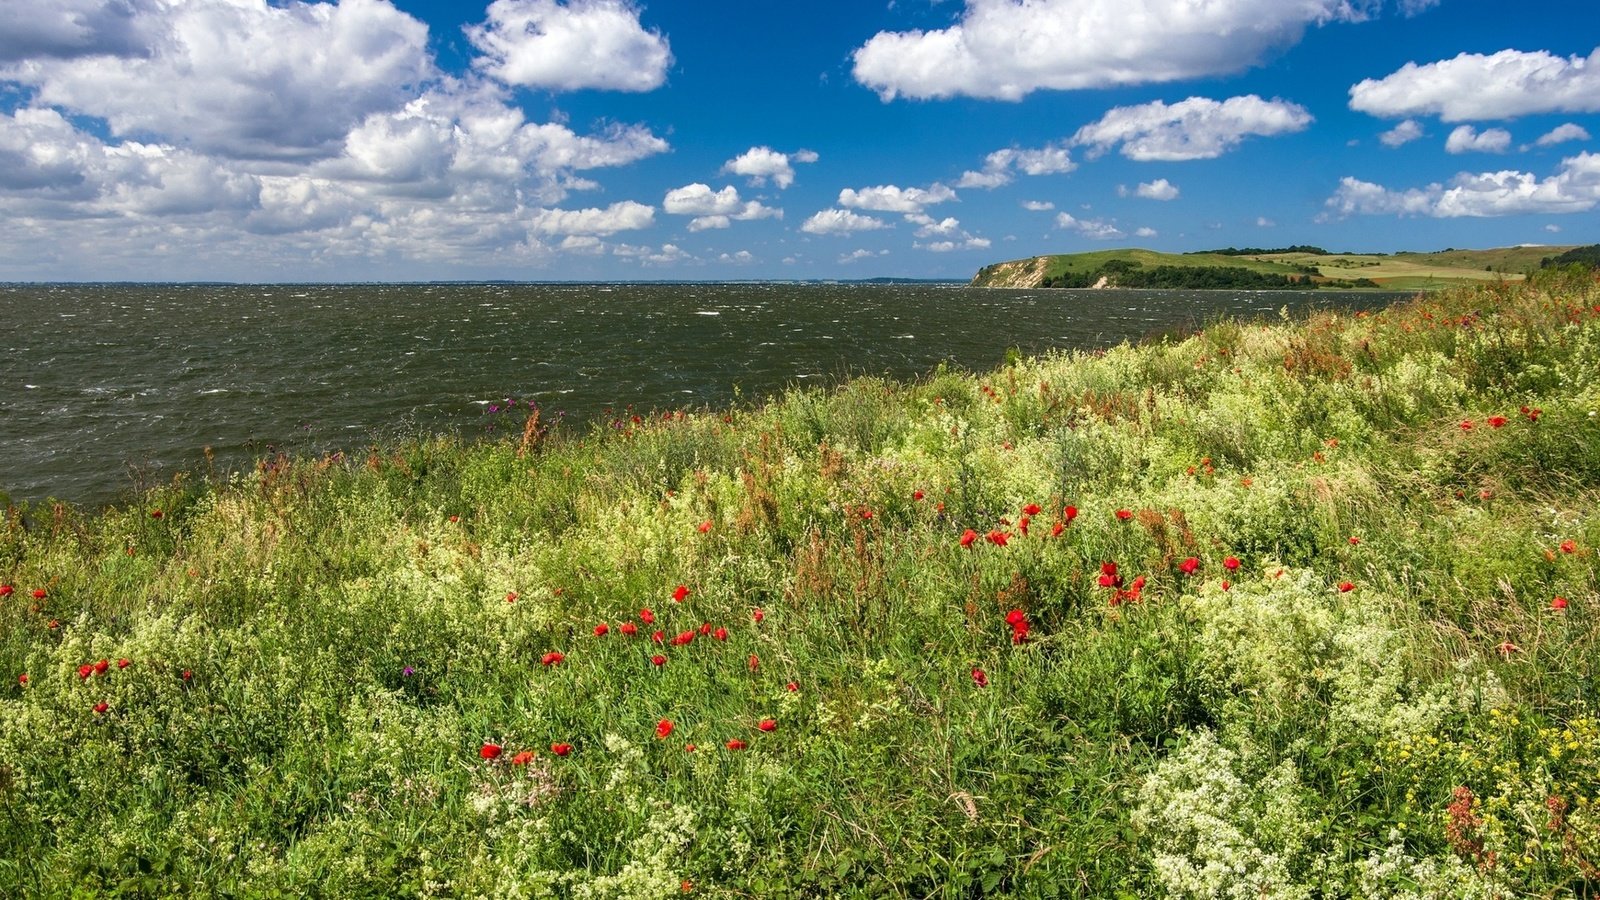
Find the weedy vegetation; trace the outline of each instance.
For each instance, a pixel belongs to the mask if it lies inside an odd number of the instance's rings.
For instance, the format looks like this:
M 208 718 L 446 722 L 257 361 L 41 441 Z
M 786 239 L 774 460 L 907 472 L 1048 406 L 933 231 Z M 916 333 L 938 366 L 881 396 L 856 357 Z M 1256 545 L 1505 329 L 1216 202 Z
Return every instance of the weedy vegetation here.
M 982 376 L 942 370 L 913 385 L 866 379 L 729 411 L 656 414 L 567 433 L 536 424 L 490 441 L 419 437 L 343 457 L 271 460 L 218 484 L 184 479 L 97 513 L 41 503 L 8 508 L 0 541 L 0 896 L 899 897 L 1449 898 L 1592 897 L 1600 886 L 1600 575 L 1600 287 L 1592 273 L 1564 271 L 1419 298 L 1373 314 L 1320 313 L 1300 322 L 1219 321 L 1182 340 L 1020 360 Z

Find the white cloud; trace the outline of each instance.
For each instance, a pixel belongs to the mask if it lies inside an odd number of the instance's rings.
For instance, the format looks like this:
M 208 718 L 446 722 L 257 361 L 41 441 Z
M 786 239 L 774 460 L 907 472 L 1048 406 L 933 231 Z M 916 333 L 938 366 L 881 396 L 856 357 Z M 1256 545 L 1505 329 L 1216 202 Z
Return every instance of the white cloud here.
M 993 244 L 989 239 L 970 236 L 958 241 L 947 240 L 923 244 L 914 244 L 915 248 L 937 253 L 942 253 L 960 250 L 987 249 Z
M 740 250 L 732 254 L 724 252 L 718 258 L 719 262 L 734 264 L 747 264 L 756 261 L 754 256 L 749 250 Z
M 795 178 L 794 163 L 810 164 L 818 160 L 818 154 L 813 151 L 802 149 L 791 154 L 780 152 L 766 146 L 757 146 L 725 163 L 721 171 L 747 177 L 751 186 L 764 186 L 769 179 L 780 190 L 791 186 Z
M 689 226 L 691 231 L 728 227 L 730 220 L 745 221 L 782 216 L 782 210 L 765 206 L 757 201 L 742 201 L 736 188 L 730 185 L 716 192 L 704 183 L 693 183 L 668 191 L 663 202 L 663 209 L 667 214 L 698 216 Z
M 1510 133 L 1504 129 L 1490 128 L 1479 134 L 1472 125 L 1461 125 L 1454 129 L 1448 137 L 1445 146 L 1447 152 L 1453 154 L 1473 152 L 1505 153 L 1510 147 L 1512 139 Z
M 1125 233 L 1116 228 L 1114 224 L 1097 219 L 1084 220 L 1078 219 L 1066 212 L 1060 212 L 1056 218 L 1056 226 L 1061 229 L 1077 231 L 1087 237 L 1098 240 L 1108 240 L 1124 237 Z
M 1558 233 L 1562 230 L 1560 226 L 1553 224 L 1548 224 L 1544 226 L 1544 230 L 1549 233 Z
M 1463 53 L 1451 59 L 1420 65 L 1411 61 L 1385 78 L 1364 80 L 1349 89 L 1351 109 L 1383 117 L 1435 115 L 1447 122 L 1481 119 L 1507 119 L 1525 115 L 1555 112 L 1600 112 L 1600 47 L 1586 59 L 1575 55 L 1566 59 L 1544 51 L 1526 52 L 1508 49 L 1491 55 Z
M 626 0 L 568 0 L 564 5 L 553 0 L 496 0 L 488 6 L 485 23 L 464 29 L 469 40 L 484 55 L 474 60 L 474 66 L 503 83 L 524 87 L 568 91 L 589 88 L 642 92 L 662 86 L 672 59 L 667 41 L 658 31 L 645 31 L 637 8 Z
M 382 0 L 368 0 L 271 6 L 264 0 L 197 0 L 175 3 L 147 1 L 106 6 L 98 11 L 120 21 L 142 44 L 118 55 L 68 56 L 41 55 L 0 66 L 0 78 L 33 88 L 33 105 L 58 107 L 105 120 L 113 136 L 178 143 L 192 150 L 239 158 L 308 159 L 335 153 L 349 129 L 370 114 L 398 107 L 418 84 L 436 74 L 427 50 L 427 26 Z M 7 11 L 55 19 L 54 0 L 7 0 Z M 59 42 L 47 49 L 70 50 Z
M 849 253 L 840 255 L 838 259 L 838 263 L 846 264 L 866 259 L 874 258 L 888 255 L 889 251 L 887 250 L 872 251 L 864 249 L 858 249 Z
M 1022 205 L 1024 209 L 1031 211 L 1046 211 L 1055 209 L 1055 203 L 1046 201 L 1025 201 Z
M 942 220 L 936 220 L 925 214 L 910 214 L 905 217 L 909 222 L 922 226 L 914 233 L 917 238 L 925 238 L 939 236 L 950 236 L 965 233 L 961 230 L 959 221 L 953 217 L 947 217 Z
M 1145 238 L 1158 236 L 1158 232 L 1154 229 L 1149 227 L 1140 227 L 1134 232 L 1135 236 Z
M 1565 123 L 1555 128 L 1538 138 L 1535 142 L 1536 146 L 1543 147 L 1571 141 L 1587 141 L 1591 139 L 1589 132 L 1584 128 L 1574 123 Z
M 1147 183 L 1139 183 L 1134 192 L 1137 197 L 1160 201 L 1170 201 L 1176 199 L 1180 192 L 1179 188 L 1163 178 Z
M 1123 156 L 1138 161 L 1180 161 L 1215 158 L 1234 148 L 1248 136 L 1271 136 L 1302 131 L 1313 121 L 1311 115 L 1299 105 L 1277 99 L 1266 101 L 1253 94 L 1220 101 L 1195 96 L 1171 105 L 1160 101 L 1109 110 L 1100 120 L 1080 128 L 1073 137 L 1073 144 L 1089 146 L 1091 156 L 1099 156 L 1120 143 Z
M 1343 178 L 1337 191 L 1326 203 L 1327 213 L 1338 216 L 1390 214 L 1444 218 L 1469 217 L 1491 217 L 1524 214 L 1556 214 L 1585 212 L 1600 205 L 1600 154 L 1583 153 L 1564 160 L 1555 175 L 1541 179 L 1530 173 L 1511 171 L 1459 174 L 1447 186 L 1439 184 L 1399 191 L 1349 177 Z
M 1256 226 L 1264 228 L 1275 228 L 1277 223 L 1273 220 L 1264 216 L 1261 216 L 1256 219 Z
M 943 98 L 960 95 L 1014 101 L 1038 89 L 1077 89 L 1176 81 L 1235 72 L 1259 63 L 1270 53 L 1298 42 L 1307 26 L 1361 19 L 1383 3 L 1340 0 L 1241 0 L 1202 2 L 1180 0 L 968 0 L 956 25 L 931 31 L 880 32 L 853 53 L 854 77 L 886 101 L 896 97 Z M 1410 0 L 1402 6 L 1410 12 L 1432 4 Z
M 1066 147 L 1052 145 L 1033 149 L 1008 148 L 995 151 L 986 156 L 983 169 L 979 171 L 966 170 L 958 181 L 956 187 L 990 189 L 1008 184 L 1013 178 L 1012 171 L 1018 171 L 1032 176 L 1069 173 L 1077 168 Z
M 1392 148 L 1398 147 L 1422 137 L 1424 132 L 1420 123 L 1413 119 L 1406 119 L 1397 124 L 1394 128 L 1380 134 L 1379 139 L 1383 145 Z
M 674 244 L 666 243 L 657 248 L 624 244 L 617 245 L 612 250 L 613 255 L 624 259 L 637 261 L 646 266 L 667 266 L 682 262 L 697 261 L 693 256 Z
M 892 184 L 863 188 L 859 190 L 846 188 L 839 193 L 838 204 L 844 207 L 877 211 L 907 213 L 919 213 L 927 206 L 958 199 L 955 192 L 943 184 L 935 183 L 929 188 L 901 188 Z
M 632 201 L 622 201 L 603 208 L 589 208 L 576 210 L 548 209 L 539 210 L 531 217 L 530 226 L 536 232 L 555 235 L 609 235 L 621 231 L 648 228 L 654 224 L 654 207 Z
M 139 54 L 148 45 L 150 17 L 141 14 L 141 9 L 150 3 L 112 2 L 105 0 L 52 0 L 30 3 L 23 0 L 7 0 L 0 8 L 0 63 L 37 57 L 127 56 Z
M 879 219 L 840 209 L 826 209 L 815 214 L 800 226 L 803 232 L 822 235 L 881 229 L 887 227 L 887 223 Z

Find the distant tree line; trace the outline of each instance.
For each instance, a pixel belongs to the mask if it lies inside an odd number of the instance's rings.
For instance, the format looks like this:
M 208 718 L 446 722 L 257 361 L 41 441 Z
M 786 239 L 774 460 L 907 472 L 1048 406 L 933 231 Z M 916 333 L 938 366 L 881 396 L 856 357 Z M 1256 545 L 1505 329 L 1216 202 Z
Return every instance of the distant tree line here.
M 1562 267 L 1573 265 L 1583 265 L 1600 268 L 1600 244 L 1595 244 L 1572 249 L 1554 257 L 1547 257 L 1541 260 L 1540 268 Z
M 1274 254 L 1298 253 L 1323 256 L 1332 255 L 1323 248 L 1310 245 L 1295 245 L 1281 248 L 1235 248 L 1231 247 L 1223 249 L 1200 251 L 1193 251 L 1184 255 L 1207 254 L 1229 256 L 1248 256 Z
M 1257 272 L 1241 267 L 1197 267 L 1162 265 L 1146 269 L 1138 263 L 1126 260 L 1113 260 L 1094 270 L 1085 272 L 1069 272 L 1046 277 L 1040 285 L 1044 287 L 1073 288 L 1092 288 L 1104 279 L 1107 286 L 1123 288 L 1171 289 L 1303 290 L 1314 286 L 1306 277 Z

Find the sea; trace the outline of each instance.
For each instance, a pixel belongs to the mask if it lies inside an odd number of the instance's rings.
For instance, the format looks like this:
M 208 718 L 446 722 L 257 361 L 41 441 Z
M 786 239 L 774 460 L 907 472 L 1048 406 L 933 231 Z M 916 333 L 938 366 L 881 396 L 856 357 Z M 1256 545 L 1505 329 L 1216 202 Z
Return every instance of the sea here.
M 357 452 L 378 443 L 444 431 L 470 437 L 519 432 L 531 403 L 561 430 L 581 431 L 619 418 L 753 403 L 788 390 L 821 387 L 866 374 L 912 381 L 944 364 L 962 370 L 986 371 L 1003 364 L 1008 350 L 1094 349 L 1190 332 L 1222 317 L 1275 319 L 1323 308 L 1373 309 L 1404 295 L 1330 292 L 1009 290 L 938 284 L 701 283 L 697 284 L 447 284 L 0 284 L 0 490 L 14 502 L 55 499 L 91 508 L 115 503 L 182 473 L 223 477 L 267 455 Z

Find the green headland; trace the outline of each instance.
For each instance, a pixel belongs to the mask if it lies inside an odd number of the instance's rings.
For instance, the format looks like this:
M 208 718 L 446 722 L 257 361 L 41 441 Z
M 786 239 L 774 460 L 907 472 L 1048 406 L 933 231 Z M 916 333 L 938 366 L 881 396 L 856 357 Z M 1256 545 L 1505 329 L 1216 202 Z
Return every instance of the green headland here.
M 1165 288 L 1326 289 L 1431 290 L 1472 283 L 1521 280 L 1541 268 L 1588 260 L 1592 265 L 1598 248 L 1542 245 L 1481 250 L 1446 250 L 1437 252 L 1361 253 L 1332 253 L 1318 247 L 1248 248 L 1177 254 L 1134 248 L 1040 256 L 994 264 L 980 270 L 971 283 L 977 287 Z

